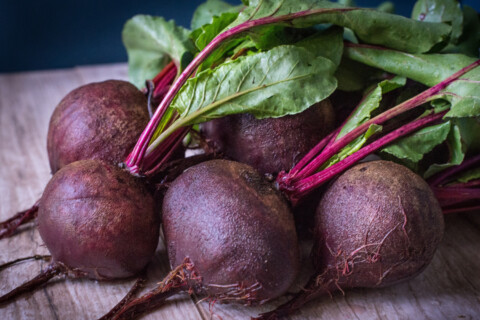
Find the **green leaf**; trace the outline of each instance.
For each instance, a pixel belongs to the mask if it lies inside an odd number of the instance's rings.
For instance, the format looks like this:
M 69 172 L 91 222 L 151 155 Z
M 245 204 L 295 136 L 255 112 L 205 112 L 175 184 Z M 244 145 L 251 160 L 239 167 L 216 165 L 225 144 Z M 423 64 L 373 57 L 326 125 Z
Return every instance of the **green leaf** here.
M 417 163 L 423 159 L 424 155 L 433 150 L 438 145 L 445 141 L 451 129 L 451 123 L 447 121 L 447 122 L 423 128 L 408 136 L 400 139 L 382 149 L 382 151 L 402 160 L 408 160 L 414 163 Z
M 193 78 L 188 80 L 171 104 L 185 119 L 183 125 L 197 123 L 231 114 L 247 112 L 251 113 L 258 118 L 277 117 L 300 112 L 329 96 L 336 89 L 336 81 L 333 75 L 336 66 L 329 60 L 314 54 L 303 48 L 294 46 L 279 46 L 265 52 L 245 56 L 225 63 L 213 70 L 205 70 Z
M 198 6 L 195 11 L 192 18 L 191 25 L 191 29 L 195 30 L 207 24 L 211 23 L 214 16 L 219 16 L 224 13 L 228 12 L 233 13 L 237 13 L 245 6 L 241 5 L 235 6 L 223 1 L 219 0 L 209 0 L 204 3 Z
M 193 44 L 189 38 L 189 31 L 175 24 L 174 21 L 167 21 L 163 18 L 144 15 L 137 15 L 127 21 L 123 29 L 122 38 L 127 51 L 129 64 L 129 75 L 131 82 L 140 88 L 144 86 L 146 80 L 154 78 L 172 59 L 181 70 L 182 64 L 189 63 L 188 58 L 192 56 L 195 51 Z
M 343 49 L 343 28 L 334 27 L 326 30 L 319 31 L 312 35 L 296 43 L 296 47 L 297 46 L 303 47 L 309 51 L 317 55 L 323 56 L 331 61 L 337 66 L 339 65 L 342 57 Z
M 423 175 L 425 179 L 428 178 L 437 173 L 455 165 L 458 165 L 462 163 L 465 157 L 465 153 L 464 146 L 462 142 L 461 132 L 458 126 L 454 122 L 449 133 L 446 140 L 449 151 L 449 159 L 446 163 L 440 164 L 432 164 L 426 171 Z
M 392 15 L 395 11 L 395 7 L 394 3 L 389 1 L 386 1 L 377 6 L 377 10 L 380 11 L 388 13 L 392 13 Z
M 336 71 L 335 76 L 338 82 L 338 89 L 345 91 L 360 91 L 371 85 L 373 82 L 377 82 L 378 77 L 377 77 L 379 73 L 383 73 L 382 71 L 357 62 L 346 57 L 347 56 L 342 56 L 341 62 Z
M 477 180 L 480 179 L 480 168 L 474 168 L 476 169 L 469 170 L 463 173 L 457 177 L 456 181 L 463 183 L 466 183 L 473 180 Z
M 464 6 L 463 9 L 464 22 L 463 25 L 463 32 L 457 44 L 450 43 L 447 47 L 442 50 L 442 52 L 449 53 L 461 53 L 473 57 L 479 57 L 480 39 L 480 18 L 477 13 L 474 9 L 468 6 Z
M 381 125 L 373 124 L 369 126 L 369 127 L 365 133 L 355 139 L 346 146 L 322 165 L 319 170 L 322 170 L 344 159 L 350 155 L 361 149 L 371 136 L 382 131 L 383 127 Z
M 339 139 L 358 126 L 369 120 L 373 111 L 377 109 L 380 105 L 383 95 L 393 90 L 405 85 L 406 81 L 405 77 L 398 77 L 398 76 L 391 79 L 382 81 L 372 90 L 364 97 L 359 105 L 355 110 L 350 116 L 348 120 L 343 126 L 340 132 L 336 138 Z
M 227 26 L 236 19 L 239 13 L 225 12 L 219 16 L 213 16 L 211 23 L 206 24 L 192 32 L 191 37 L 199 51 L 203 49 Z M 228 40 L 221 44 L 221 46 L 208 56 L 199 67 L 197 72 L 209 68 L 222 61 L 229 52 L 245 40 L 245 37 L 240 39 L 237 38 Z
M 458 126 L 464 147 L 467 152 L 474 154 L 480 153 L 480 117 L 471 117 L 467 118 L 461 118 L 455 119 L 455 124 Z
M 238 19 L 229 27 L 231 28 L 247 21 L 268 17 L 270 18 L 288 15 L 289 19 L 285 19 L 285 25 L 301 28 L 310 27 L 318 24 L 329 23 L 352 29 L 358 38 L 366 43 L 383 45 L 387 47 L 409 52 L 426 52 L 431 50 L 447 40 L 451 29 L 448 25 L 441 23 L 422 22 L 396 15 L 369 9 L 353 8 L 346 10 L 342 5 L 323 0 L 286 0 L 282 1 L 270 0 L 249 1 L 250 5 L 240 13 Z M 278 24 L 284 23 L 280 20 Z
M 236 19 L 239 13 L 231 12 L 226 12 L 218 16 L 213 16 L 211 23 L 204 25 L 192 32 L 192 37 L 198 50 L 200 51 L 206 47 L 210 42 L 213 39 L 224 29 Z
M 344 52 L 349 58 L 392 73 L 404 76 L 429 86 L 433 86 L 459 70 L 476 61 L 476 59 L 460 54 L 409 54 L 398 51 L 379 48 L 360 46 L 351 46 L 346 48 Z M 480 115 L 480 68 L 477 67 L 464 75 L 458 80 L 449 85 L 443 92 L 443 96 L 439 97 L 451 102 L 451 110 L 447 113 L 446 117 L 472 117 Z
M 451 42 L 456 43 L 462 34 L 463 20 L 463 16 L 461 6 L 457 0 L 418 0 L 414 6 L 411 17 L 416 20 L 428 22 L 443 22 L 452 25 Z

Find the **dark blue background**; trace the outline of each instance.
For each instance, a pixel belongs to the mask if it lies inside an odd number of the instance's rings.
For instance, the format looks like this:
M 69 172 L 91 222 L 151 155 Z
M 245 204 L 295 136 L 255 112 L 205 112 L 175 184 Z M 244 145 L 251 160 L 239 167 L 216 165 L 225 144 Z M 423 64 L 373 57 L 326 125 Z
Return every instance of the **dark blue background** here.
M 16 0 L 0 0 L 0 72 L 7 72 L 70 67 L 78 65 L 120 62 L 126 61 L 127 57 L 121 41 L 121 30 L 126 20 L 134 15 L 139 13 L 163 16 L 168 19 L 173 19 L 179 24 L 189 28 L 192 15 L 196 7 L 205 0 L 177 0 L 171 1 L 149 0 L 138 1 L 126 0 L 107 1 L 97 0 L 70 1 L 66 0 L 43 0 L 38 1 Z M 396 0 L 396 12 L 408 16 L 416 0 Z M 358 6 L 375 6 L 384 0 L 356 0 Z M 480 12 L 480 0 L 466 0 L 462 2 L 474 7 Z M 240 0 L 227 0 L 231 3 L 240 3 Z

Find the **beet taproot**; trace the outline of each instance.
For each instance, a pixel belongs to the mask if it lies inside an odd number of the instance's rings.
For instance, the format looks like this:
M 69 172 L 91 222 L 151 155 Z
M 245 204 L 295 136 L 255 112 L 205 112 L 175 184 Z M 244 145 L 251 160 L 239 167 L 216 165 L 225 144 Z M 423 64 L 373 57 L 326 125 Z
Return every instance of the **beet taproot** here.
M 268 173 L 273 174 L 291 169 L 303 156 L 334 128 L 334 112 L 330 101 L 326 99 L 302 112 L 294 115 L 289 115 L 279 118 L 256 119 L 252 114 L 242 114 L 232 115 L 210 121 L 201 125 L 201 130 L 205 137 L 213 142 L 214 148 L 230 159 L 250 165 L 263 174 Z
M 21 294 L 31 291 L 60 273 L 75 277 L 83 277 L 99 280 L 107 280 L 131 277 L 143 272 L 155 253 L 159 238 L 160 221 L 151 190 L 138 178 L 119 168 L 98 160 L 81 160 L 65 166 L 54 175 L 47 185 L 39 202 L 38 219 L 38 227 L 40 235 L 51 254 L 52 261 L 47 268 L 34 278 L 0 297 L 0 304 L 9 302 Z
M 133 85 L 128 82 L 119 80 L 108 80 L 106 81 L 86 84 L 73 90 L 62 99 L 54 111 L 50 120 L 47 139 L 47 150 L 52 174 L 69 163 L 80 160 L 91 159 L 102 160 L 115 165 L 123 161 L 133 148 L 142 131 L 149 121 L 149 117 L 147 105 L 147 97 Z
M 47 184 L 39 204 L 38 225 L 40 234 L 55 261 L 60 261 L 66 265 L 86 273 L 92 278 L 99 279 L 122 278 L 132 276 L 142 270 L 151 259 L 158 243 L 159 231 L 159 219 L 151 192 L 139 179 L 118 168 L 96 160 L 83 160 L 72 163 L 58 171 Z
M 228 160 L 211 160 L 189 168 L 172 183 L 163 200 L 162 223 L 168 255 L 172 271 L 157 288 L 128 304 L 116 315 L 115 319 L 129 319 L 162 304 L 167 297 L 178 292 L 194 292 L 214 301 L 253 304 L 263 303 L 284 294 L 294 281 L 299 270 L 300 258 L 299 247 L 292 213 L 287 203 L 280 193 L 255 170 L 248 165 Z
M 354 287 L 372 288 L 386 286 L 410 279 L 419 274 L 430 263 L 443 236 L 444 228 L 444 220 L 441 208 L 428 184 L 419 176 L 403 166 L 389 161 L 378 160 L 359 164 L 346 171 L 331 183 L 322 197 L 316 212 L 312 256 L 316 272 L 303 291 L 292 300 L 281 306 L 276 310 L 262 315 L 259 319 L 277 319 L 293 312 L 304 304 L 325 294 Z

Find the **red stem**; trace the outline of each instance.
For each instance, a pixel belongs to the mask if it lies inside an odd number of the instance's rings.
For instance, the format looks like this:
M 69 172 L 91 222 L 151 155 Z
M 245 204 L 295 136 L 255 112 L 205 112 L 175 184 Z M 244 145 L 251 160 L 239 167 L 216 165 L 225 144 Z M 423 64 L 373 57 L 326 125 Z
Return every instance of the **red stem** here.
M 467 188 L 480 186 L 480 179 L 475 179 L 477 180 L 473 180 L 466 182 L 457 182 L 445 185 L 444 188 L 449 188 L 462 187 Z
M 465 212 L 469 212 L 477 210 L 480 210 L 480 205 L 472 205 L 470 206 L 462 207 L 446 208 L 442 208 L 444 214 L 458 213 Z
M 433 187 L 432 189 L 441 206 L 444 207 L 465 202 L 472 200 L 480 200 L 480 189 L 476 188 L 454 187 L 445 188 L 443 187 Z
M 331 144 L 335 139 L 340 131 L 340 128 L 330 133 L 330 134 L 325 137 L 313 148 L 297 163 L 283 179 L 281 177 L 282 181 L 288 177 L 291 179 L 295 179 L 298 173 L 311 161 L 327 146 Z
M 225 41 L 234 37 L 254 27 L 271 24 L 291 21 L 300 17 L 309 16 L 332 12 L 343 12 L 357 10 L 356 8 L 334 8 L 330 9 L 307 10 L 275 17 L 266 17 L 248 21 L 223 32 L 215 37 L 192 61 L 184 70 L 172 85 L 157 109 L 154 115 L 151 119 L 142 133 L 133 150 L 125 162 L 127 166 L 132 173 L 138 173 L 143 170 L 142 165 L 143 159 L 149 143 L 156 129 L 167 109 L 176 95 L 187 80 L 207 57 Z
M 162 96 L 161 95 L 165 94 L 165 89 L 169 87 L 172 82 L 177 74 L 177 69 L 174 64 L 174 67 L 169 70 L 158 82 L 155 86 L 154 94 L 154 98 L 158 99 Z
M 430 186 L 435 187 L 439 186 L 446 183 L 450 177 L 469 168 L 479 162 L 480 162 L 480 154 L 463 161 L 460 165 L 459 165 L 449 168 L 438 174 L 429 179 L 429 182 Z
M 155 88 L 157 87 L 162 80 L 171 70 L 175 70 L 175 74 L 177 71 L 177 69 L 175 63 L 172 61 L 164 67 L 157 75 L 152 81 L 153 81 Z
M 328 135 L 324 138 L 312 149 L 290 170 L 288 174 L 284 172 L 279 173 L 280 176 L 278 181 L 282 180 L 285 183 L 289 184 L 292 181 L 287 181 L 296 179 L 299 172 L 311 161 L 322 152 L 323 149 L 329 148 L 335 141 L 340 133 L 343 126 L 349 121 L 352 116 L 358 109 L 362 104 L 366 96 L 367 96 L 374 90 L 372 89 L 367 94 L 363 96 L 361 100 L 350 114 L 337 129 Z
M 172 142 L 166 150 L 168 150 L 168 151 L 165 156 L 161 158 L 161 161 L 160 161 L 156 164 L 154 168 L 146 172 L 145 173 L 146 176 L 150 176 L 156 174 L 162 167 L 181 144 L 182 144 L 183 140 L 191 128 L 189 127 L 185 128 L 181 128 L 184 130 L 179 130 L 171 136 L 169 137 L 173 137 Z
M 396 106 L 369 120 L 352 130 L 341 138 L 335 141 L 328 149 L 324 149 L 320 156 L 318 157 L 297 174 L 295 180 L 298 181 L 310 176 L 324 164 L 325 162 L 359 136 L 368 130 L 369 127 L 373 124 L 380 125 L 396 116 L 414 108 L 428 101 L 430 98 L 438 93 L 460 77 L 480 64 L 480 60 L 478 60 L 473 63 L 463 68 L 436 85 L 426 90 L 414 97 Z
M 432 114 L 405 125 L 389 133 L 366 146 L 339 162 L 309 177 L 295 183 L 291 186 L 283 186 L 279 183 L 279 188 L 286 193 L 293 205 L 295 205 L 304 197 L 318 187 L 332 178 L 337 174 L 342 172 L 363 158 L 399 138 L 409 134 L 417 130 L 422 127 L 439 120 L 444 116 L 447 111 L 436 114 Z

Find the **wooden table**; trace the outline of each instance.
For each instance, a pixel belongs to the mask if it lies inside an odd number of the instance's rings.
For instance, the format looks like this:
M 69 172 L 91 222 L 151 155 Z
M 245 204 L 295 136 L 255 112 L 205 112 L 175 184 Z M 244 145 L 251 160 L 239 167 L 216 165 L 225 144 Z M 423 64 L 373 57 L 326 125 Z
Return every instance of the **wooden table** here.
M 339 295 L 310 304 L 290 319 L 480 319 L 480 212 L 446 217 L 446 235 L 430 266 L 420 275 L 412 280 L 389 288 L 373 290 L 356 289 L 348 291 L 345 296 Z M 50 176 L 46 150 L 46 136 L 50 114 L 61 98 L 72 89 L 85 83 L 112 78 L 127 79 L 126 65 L 119 64 L 58 70 L 0 75 L 0 220 L 4 220 L 16 212 L 32 205 L 40 196 Z M 109 310 L 128 290 L 133 280 L 103 283 L 86 280 L 58 279 L 31 294 L 26 294 L 15 302 L 0 308 L 0 319 L 96 319 Z M 200 302 L 194 297 L 184 295 L 175 297 L 162 309 L 146 315 L 143 319 L 244 319 L 270 309 L 281 301 L 276 301 L 261 307 L 245 307 L 237 305 L 215 305 L 210 311 L 208 302 Z M 11 238 L 0 240 L 0 263 L 20 257 L 48 253 L 35 227 L 30 227 Z M 48 263 L 39 261 L 20 264 L 0 273 L 0 295 L 39 272 Z M 164 246 L 160 245 L 154 260 L 149 269 L 149 287 L 159 280 L 169 271 Z

